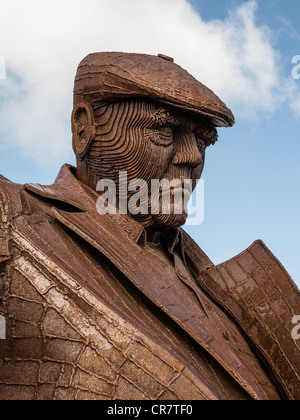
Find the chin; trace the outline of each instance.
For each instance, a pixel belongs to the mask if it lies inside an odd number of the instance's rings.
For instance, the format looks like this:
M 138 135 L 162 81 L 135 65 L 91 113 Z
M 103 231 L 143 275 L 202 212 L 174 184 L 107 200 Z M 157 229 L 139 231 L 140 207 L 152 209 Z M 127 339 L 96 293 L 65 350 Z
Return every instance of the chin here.
M 181 214 L 177 214 L 157 215 L 153 216 L 153 227 L 157 228 L 159 230 L 165 230 L 173 228 L 178 228 L 182 226 L 186 223 L 188 215 L 185 213 Z

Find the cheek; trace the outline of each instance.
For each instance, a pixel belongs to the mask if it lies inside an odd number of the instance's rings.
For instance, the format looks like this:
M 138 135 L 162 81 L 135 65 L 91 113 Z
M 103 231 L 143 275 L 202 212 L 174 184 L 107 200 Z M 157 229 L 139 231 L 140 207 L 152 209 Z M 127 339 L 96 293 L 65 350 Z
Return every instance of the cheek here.
M 147 135 L 141 134 L 136 137 L 136 141 L 134 147 L 134 157 L 132 161 L 135 161 L 130 170 L 129 178 L 133 178 L 142 179 L 148 182 L 152 179 L 162 179 L 166 171 L 172 160 L 174 152 L 174 148 L 173 143 L 167 146 L 156 144 L 151 141 Z
M 162 179 L 166 172 L 173 158 L 174 150 L 173 146 L 165 147 L 161 146 L 157 146 L 152 144 L 147 157 L 147 171 L 145 175 L 147 177 L 147 172 L 151 173 L 151 179 Z

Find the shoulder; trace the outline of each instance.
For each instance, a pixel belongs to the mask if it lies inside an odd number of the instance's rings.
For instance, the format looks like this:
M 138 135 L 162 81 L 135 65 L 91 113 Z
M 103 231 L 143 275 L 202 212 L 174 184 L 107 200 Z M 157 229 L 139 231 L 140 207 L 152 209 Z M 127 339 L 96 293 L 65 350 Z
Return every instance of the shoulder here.
M 252 343 L 264 358 L 267 365 L 271 366 L 273 375 L 282 389 L 290 399 L 300 399 L 299 383 L 300 371 L 300 346 L 294 339 L 292 335 L 293 319 L 299 314 L 300 302 L 300 292 L 284 267 L 262 241 L 257 241 L 246 250 L 234 258 L 207 271 L 198 279 L 199 283 L 236 321 L 248 336 Z
M 22 185 L 13 182 L 4 177 L 5 176 L 0 175 L 0 211 L 2 222 L 3 223 L 7 222 L 18 214 L 20 214 L 24 205 L 24 189 Z
M 0 175 L 0 195 L 1 203 L 9 201 L 11 194 L 15 193 L 15 194 L 23 189 L 23 186 L 15 183 L 6 178 L 2 175 Z

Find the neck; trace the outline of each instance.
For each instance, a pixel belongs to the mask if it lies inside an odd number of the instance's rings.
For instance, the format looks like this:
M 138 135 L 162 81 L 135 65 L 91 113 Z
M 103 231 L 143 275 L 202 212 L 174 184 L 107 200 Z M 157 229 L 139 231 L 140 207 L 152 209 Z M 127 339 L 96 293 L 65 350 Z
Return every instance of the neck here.
M 146 229 L 147 237 L 147 242 L 154 244 L 159 244 L 161 241 L 161 235 L 162 235 L 160 231 L 156 231 L 148 229 Z
M 97 181 L 98 183 L 97 177 L 96 175 L 88 165 L 83 161 L 77 161 L 76 176 L 81 182 L 88 186 L 95 191 L 96 191 Z

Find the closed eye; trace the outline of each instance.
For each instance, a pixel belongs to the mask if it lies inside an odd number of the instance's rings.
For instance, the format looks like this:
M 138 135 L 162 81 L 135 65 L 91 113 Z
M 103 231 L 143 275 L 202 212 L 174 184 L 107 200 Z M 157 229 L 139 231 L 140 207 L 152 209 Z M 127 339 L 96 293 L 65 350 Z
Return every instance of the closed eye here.
M 173 145 L 173 140 L 174 138 L 173 133 L 173 129 L 170 127 L 163 127 L 159 129 L 150 128 L 145 130 L 145 134 L 148 139 L 154 144 L 159 146 L 168 147 L 172 145 Z

